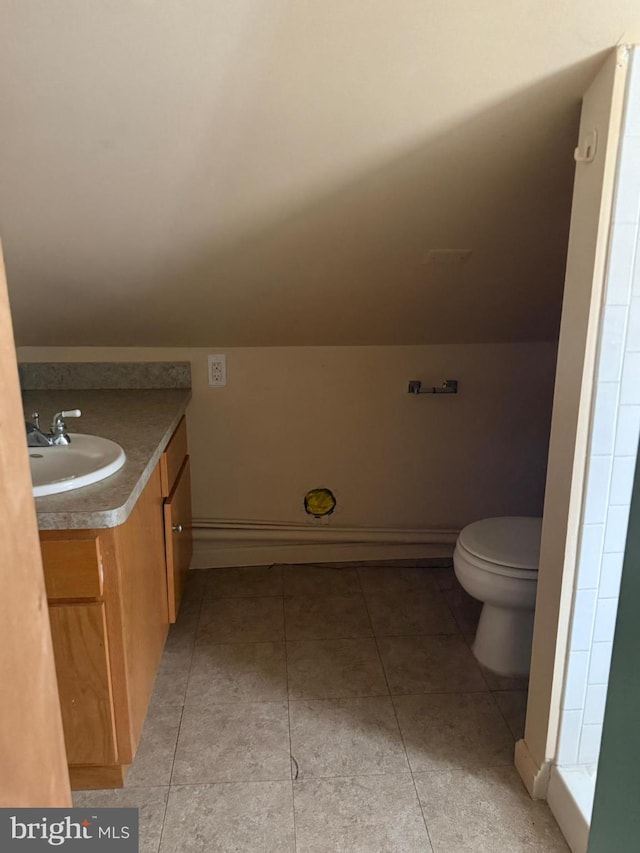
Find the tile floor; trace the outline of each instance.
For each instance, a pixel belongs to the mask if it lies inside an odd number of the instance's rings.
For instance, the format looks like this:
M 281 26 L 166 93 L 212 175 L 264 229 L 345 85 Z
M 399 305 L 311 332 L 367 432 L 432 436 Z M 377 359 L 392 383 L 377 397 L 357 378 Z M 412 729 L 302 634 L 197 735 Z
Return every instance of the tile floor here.
M 569 850 L 545 804 L 529 799 L 513 766 L 514 740 L 522 735 L 527 683 L 481 671 L 469 649 L 480 609 L 457 584 L 452 569 L 405 561 L 391 565 L 274 566 L 192 572 L 178 622 L 171 630 L 136 760 L 122 790 L 75 792 L 74 804 L 87 807 L 130 806 L 139 807 L 142 853 L 294 853 L 518 853 Z

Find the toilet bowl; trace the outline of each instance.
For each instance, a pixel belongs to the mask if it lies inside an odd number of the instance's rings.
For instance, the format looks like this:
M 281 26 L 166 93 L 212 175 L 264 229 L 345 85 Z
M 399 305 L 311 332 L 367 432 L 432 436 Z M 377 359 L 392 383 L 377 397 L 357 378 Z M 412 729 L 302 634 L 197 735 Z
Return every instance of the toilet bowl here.
M 484 603 L 472 649 L 477 660 L 488 669 L 503 675 L 528 675 L 530 665 L 540 546 L 542 519 L 529 517 L 501 517 L 481 520 L 468 525 L 460 532 L 453 556 L 454 570 L 460 584 L 470 595 Z

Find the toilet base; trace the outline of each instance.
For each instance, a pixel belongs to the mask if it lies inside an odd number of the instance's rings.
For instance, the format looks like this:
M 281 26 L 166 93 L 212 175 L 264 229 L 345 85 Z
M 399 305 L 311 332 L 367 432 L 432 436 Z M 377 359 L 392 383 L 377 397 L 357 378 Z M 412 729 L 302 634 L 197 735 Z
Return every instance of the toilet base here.
M 534 611 L 530 610 L 507 608 L 485 603 L 482 610 L 478 627 L 472 648 L 473 654 L 481 665 L 500 675 L 515 676 L 525 676 L 529 674 L 534 620 Z

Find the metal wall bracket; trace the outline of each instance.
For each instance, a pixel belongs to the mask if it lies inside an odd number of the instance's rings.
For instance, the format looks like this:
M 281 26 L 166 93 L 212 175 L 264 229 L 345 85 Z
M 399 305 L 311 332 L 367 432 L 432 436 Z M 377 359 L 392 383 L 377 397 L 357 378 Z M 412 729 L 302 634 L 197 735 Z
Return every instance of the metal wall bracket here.
M 427 387 L 423 389 L 421 381 L 417 380 L 413 380 L 409 381 L 408 389 L 408 393 L 413 394 L 458 394 L 458 380 L 447 379 L 443 381 L 442 386 Z

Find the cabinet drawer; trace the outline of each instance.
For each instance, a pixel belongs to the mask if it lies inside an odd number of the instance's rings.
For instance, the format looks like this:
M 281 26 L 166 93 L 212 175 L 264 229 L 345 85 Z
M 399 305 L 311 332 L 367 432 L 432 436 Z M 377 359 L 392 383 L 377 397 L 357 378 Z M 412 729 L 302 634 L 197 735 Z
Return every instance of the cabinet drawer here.
M 166 561 L 167 565 L 167 579 L 169 610 L 169 618 L 172 623 L 176 620 L 193 551 L 191 521 L 191 502 L 190 461 L 187 455 L 172 493 L 164 505 Z
M 166 498 L 170 495 L 174 487 L 175 482 L 187 456 L 187 441 L 186 420 L 183 416 L 170 441 L 161 458 L 160 467 L 162 491 L 162 496 Z
M 64 539 L 40 540 L 47 596 L 50 601 L 65 599 L 99 599 L 103 592 L 103 566 L 98 536 L 85 539 Z

